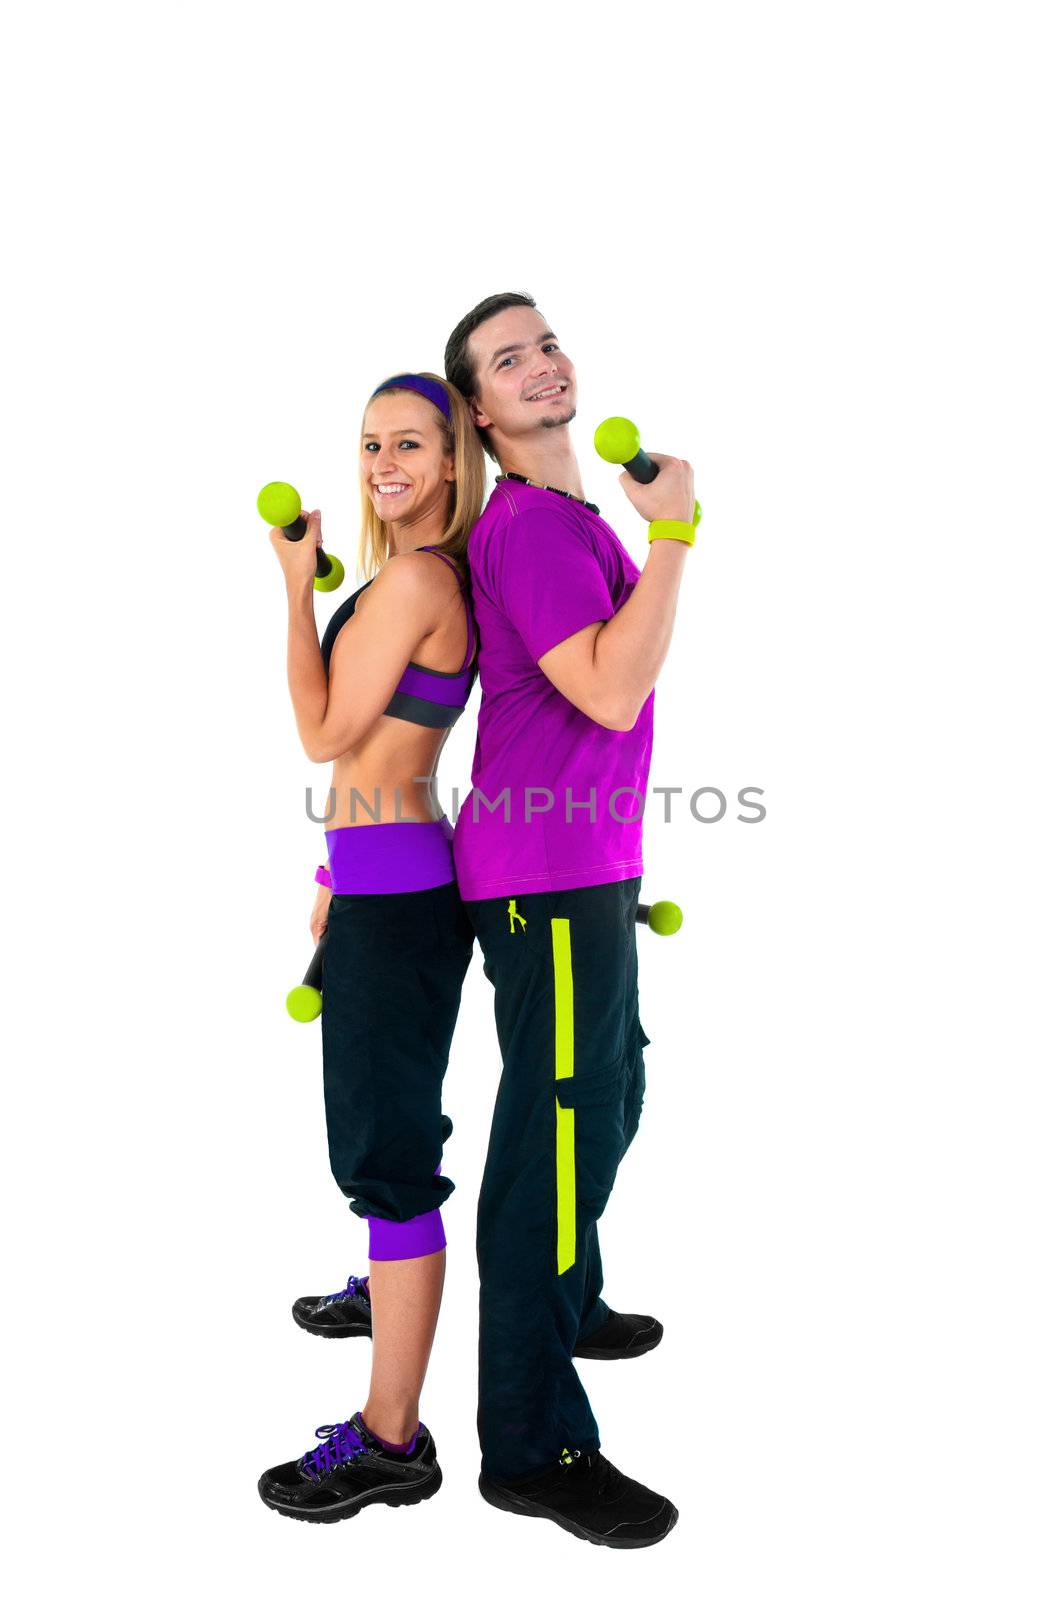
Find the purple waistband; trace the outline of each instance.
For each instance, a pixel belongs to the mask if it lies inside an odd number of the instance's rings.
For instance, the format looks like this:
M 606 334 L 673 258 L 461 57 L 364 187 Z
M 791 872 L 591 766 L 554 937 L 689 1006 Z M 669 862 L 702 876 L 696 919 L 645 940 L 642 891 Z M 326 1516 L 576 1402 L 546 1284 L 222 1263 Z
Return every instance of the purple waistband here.
M 325 837 L 328 851 L 333 893 L 338 894 L 399 893 L 434 888 L 455 880 L 452 850 L 453 828 L 445 815 L 434 822 L 408 822 L 371 824 L 326 830 Z

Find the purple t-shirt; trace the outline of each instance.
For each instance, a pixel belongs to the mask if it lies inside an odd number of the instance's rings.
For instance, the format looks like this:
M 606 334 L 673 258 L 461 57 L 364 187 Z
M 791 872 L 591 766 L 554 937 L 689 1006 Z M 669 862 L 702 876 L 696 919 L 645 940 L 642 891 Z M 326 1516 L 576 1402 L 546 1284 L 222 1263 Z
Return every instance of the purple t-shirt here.
M 555 688 L 536 663 L 549 650 L 592 623 L 609 620 L 629 596 L 641 573 L 612 529 L 597 514 L 557 493 L 507 480 L 496 487 L 470 537 L 469 547 L 482 693 L 470 794 L 462 805 L 455 829 L 454 856 L 461 897 L 469 900 L 590 886 L 636 877 L 642 874 L 642 822 L 652 741 L 653 692 L 630 731 L 607 730 L 578 709 Z

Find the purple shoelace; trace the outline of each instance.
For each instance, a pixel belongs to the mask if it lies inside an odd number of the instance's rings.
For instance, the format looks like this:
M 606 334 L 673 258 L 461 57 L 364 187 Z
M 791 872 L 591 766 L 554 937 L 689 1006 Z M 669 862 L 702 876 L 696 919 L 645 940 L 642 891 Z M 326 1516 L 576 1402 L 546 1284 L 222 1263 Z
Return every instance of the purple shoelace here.
M 366 1445 L 347 1420 L 331 1425 L 324 1425 L 315 1429 L 316 1437 L 325 1442 L 311 1452 L 304 1453 L 300 1466 L 315 1478 L 331 1471 L 366 1451 Z
M 368 1298 L 368 1276 L 359 1278 L 352 1275 L 344 1289 L 334 1294 L 325 1297 L 326 1303 L 334 1303 L 348 1298 L 352 1298 L 360 1294 Z

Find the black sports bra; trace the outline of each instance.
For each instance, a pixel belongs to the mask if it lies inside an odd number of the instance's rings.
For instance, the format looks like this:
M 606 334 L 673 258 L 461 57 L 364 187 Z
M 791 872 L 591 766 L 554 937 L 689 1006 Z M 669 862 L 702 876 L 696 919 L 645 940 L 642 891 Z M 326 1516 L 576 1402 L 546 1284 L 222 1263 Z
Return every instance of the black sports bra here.
M 447 673 L 410 663 L 405 669 L 383 714 L 420 725 L 435 728 L 449 728 L 455 724 L 467 704 L 477 672 L 471 663 L 476 641 L 475 626 L 470 602 L 462 584 L 467 620 L 467 647 L 462 668 L 457 673 Z M 321 642 L 321 650 L 327 675 L 334 643 L 342 628 L 354 614 L 358 598 L 374 579 L 370 580 L 339 607 L 330 620 Z M 461 575 L 449 557 L 430 546 L 418 548 L 445 561 L 461 582 Z

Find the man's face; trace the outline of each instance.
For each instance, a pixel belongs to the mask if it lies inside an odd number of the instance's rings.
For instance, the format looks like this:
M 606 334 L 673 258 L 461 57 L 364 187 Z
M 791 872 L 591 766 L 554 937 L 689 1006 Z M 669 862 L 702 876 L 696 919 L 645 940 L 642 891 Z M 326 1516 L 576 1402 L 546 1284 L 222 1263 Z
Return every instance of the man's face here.
M 519 439 L 538 429 L 559 427 L 573 421 L 576 405 L 576 380 L 571 362 L 561 351 L 556 338 L 537 309 L 523 306 L 506 309 L 485 322 L 469 337 L 469 349 L 477 379 L 478 394 L 472 403 L 474 420 L 479 427 L 492 427 L 494 438 Z

